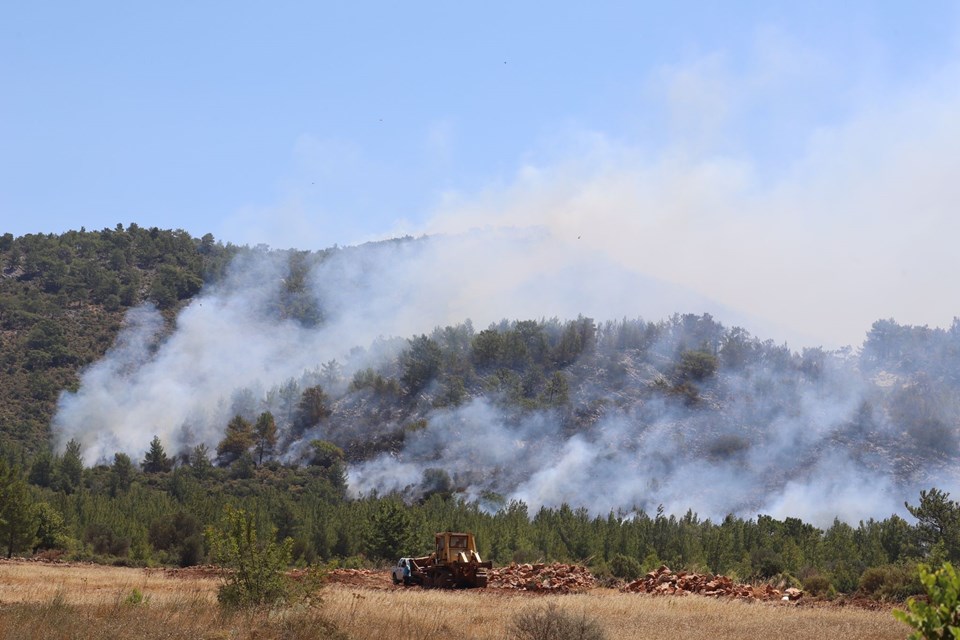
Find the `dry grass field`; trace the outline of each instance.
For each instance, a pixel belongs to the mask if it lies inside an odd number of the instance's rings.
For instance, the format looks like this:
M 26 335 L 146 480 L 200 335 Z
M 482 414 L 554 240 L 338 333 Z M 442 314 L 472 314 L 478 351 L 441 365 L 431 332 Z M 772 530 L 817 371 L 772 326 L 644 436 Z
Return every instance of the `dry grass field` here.
M 597 619 L 611 639 L 641 639 L 709 638 L 713 640 L 789 638 L 793 640 L 904 639 L 909 629 L 893 619 L 889 612 L 836 606 L 816 607 L 720 600 L 701 597 L 654 597 L 598 588 L 584 594 L 539 596 L 507 591 L 430 591 L 379 586 L 333 584 L 324 589 L 320 606 L 300 605 L 276 611 L 223 612 L 216 604 L 217 579 L 187 574 L 172 578 L 162 572 L 94 566 L 65 566 L 0 562 L 0 637 L 8 640 L 137 638 L 145 640 L 188 639 L 271 639 L 346 638 L 357 640 L 452 639 L 456 638 L 509 639 L 510 621 L 516 613 L 552 604 L 562 611 Z

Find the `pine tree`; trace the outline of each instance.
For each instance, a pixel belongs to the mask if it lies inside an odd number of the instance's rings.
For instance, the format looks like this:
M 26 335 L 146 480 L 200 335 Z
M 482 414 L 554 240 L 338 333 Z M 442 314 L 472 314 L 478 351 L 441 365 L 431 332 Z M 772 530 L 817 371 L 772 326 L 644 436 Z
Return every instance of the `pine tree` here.
M 0 458 L 0 542 L 6 549 L 6 557 L 10 558 L 14 553 L 31 547 L 37 531 L 36 507 L 31 497 L 26 482 L 21 478 L 18 470 L 9 468 L 5 462 Z
M 398 500 L 383 500 L 378 506 L 371 519 L 371 526 L 368 532 L 366 543 L 368 552 L 372 556 L 383 559 L 392 559 L 408 552 L 413 545 L 415 533 L 414 520 L 409 508 Z
M 323 477 L 329 481 L 335 488 L 341 491 L 346 490 L 346 476 L 345 455 L 342 449 L 330 442 L 322 440 L 313 440 L 311 445 L 313 452 L 309 465 L 321 468 Z
M 315 426 L 332 414 L 328 396 L 320 385 L 307 388 L 303 393 L 297 407 L 294 423 L 295 435 L 300 435 L 307 430 Z
M 269 412 L 264 412 L 258 418 L 255 427 L 255 434 L 257 461 L 257 465 L 262 465 L 264 456 L 269 456 L 273 454 L 277 441 L 277 426 L 273 415 Z
M 110 474 L 109 485 L 110 495 L 114 496 L 129 489 L 136 471 L 132 461 L 129 456 L 123 453 L 116 453 L 114 456 L 114 462 L 111 468 Z
M 141 464 L 142 469 L 146 473 L 156 473 L 167 472 L 171 470 L 174 462 L 168 457 L 162 445 L 158 436 L 154 436 L 149 448 Z
M 71 439 L 66 445 L 65 451 L 60 461 L 58 479 L 59 488 L 68 494 L 72 493 L 81 486 L 83 473 L 83 463 L 81 453 L 81 444 L 75 439 Z
M 29 482 L 33 485 L 46 488 L 51 486 L 54 482 L 56 469 L 54 457 L 48 450 L 44 449 L 36 455 L 31 465 L 29 475 Z
M 254 442 L 253 426 L 240 415 L 236 415 L 227 425 L 225 435 L 217 447 L 218 461 L 220 465 L 227 466 L 239 458 L 253 446 Z
M 212 469 L 212 464 L 210 458 L 208 449 L 206 445 L 201 443 L 194 448 L 189 457 L 189 463 L 193 471 L 195 477 L 202 480 L 209 476 Z

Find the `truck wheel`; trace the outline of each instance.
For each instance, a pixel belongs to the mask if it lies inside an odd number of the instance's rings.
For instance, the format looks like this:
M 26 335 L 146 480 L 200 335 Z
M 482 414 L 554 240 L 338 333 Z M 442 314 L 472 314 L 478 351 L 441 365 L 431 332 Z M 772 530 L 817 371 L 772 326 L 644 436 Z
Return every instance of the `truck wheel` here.
M 392 581 L 394 585 L 399 585 L 400 581 L 400 580 L 395 577 L 397 576 L 392 576 Z

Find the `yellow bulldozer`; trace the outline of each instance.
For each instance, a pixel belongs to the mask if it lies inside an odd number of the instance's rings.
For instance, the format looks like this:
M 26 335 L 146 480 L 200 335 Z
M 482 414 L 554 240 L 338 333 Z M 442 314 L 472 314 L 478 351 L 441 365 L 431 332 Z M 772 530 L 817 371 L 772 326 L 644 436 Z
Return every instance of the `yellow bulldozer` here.
M 473 533 L 441 532 L 435 535 L 435 551 L 426 557 L 402 557 L 392 572 L 392 579 L 395 584 L 403 583 L 409 585 L 415 584 L 430 588 L 465 588 L 486 587 L 488 578 L 487 570 L 492 568 L 492 562 L 483 562 L 477 551 Z

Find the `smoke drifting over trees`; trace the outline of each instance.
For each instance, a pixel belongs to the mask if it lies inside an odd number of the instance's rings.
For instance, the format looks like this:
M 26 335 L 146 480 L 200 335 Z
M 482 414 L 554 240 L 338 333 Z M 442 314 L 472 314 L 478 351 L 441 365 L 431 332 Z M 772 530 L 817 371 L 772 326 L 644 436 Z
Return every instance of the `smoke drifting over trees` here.
M 434 492 L 459 492 L 494 508 L 513 498 L 532 505 L 582 504 L 595 512 L 665 509 L 674 513 L 798 516 L 819 523 L 890 515 L 930 483 L 952 492 L 960 484 L 950 462 L 957 449 L 960 327 L 945 331 L 876 322 L 859 353 L 805 349 L 800 352 L 750 335 L 734 312 L 670 286 L 636 276 L 545 232 L 477 232 L 456 236 L 408 239 L 313 253 L 259 249 L 240 253 L 218 285 L 209 285 L 170 323 L 151 305 L 134 309 L 107 357 L 84 370 L 78 392 L 62 394 L 53 430 L 60 446 L 78 439 L 86 463 L 111 461 L 118 451 L 140 460 L 155 434 L 170 453 L 183 454 L 202 444 L 214 451 L 236 415 L 253 425 L 268 410 L 278 427 L 273 455 L 290 462 L 309 459 L 315 440 L 329 441 L 345 452 L 351 492 L 398 491 L 414 500 Z

